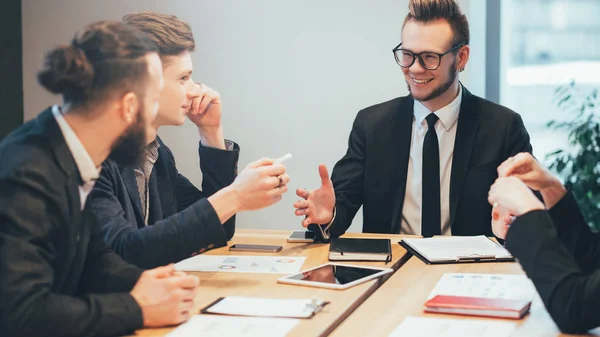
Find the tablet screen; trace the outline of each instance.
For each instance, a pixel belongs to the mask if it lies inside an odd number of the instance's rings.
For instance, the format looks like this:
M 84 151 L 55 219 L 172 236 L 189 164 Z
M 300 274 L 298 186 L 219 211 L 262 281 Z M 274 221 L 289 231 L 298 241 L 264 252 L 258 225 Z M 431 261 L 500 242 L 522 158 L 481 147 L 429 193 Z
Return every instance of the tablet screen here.
M 328 264 L 312 270 L 289 276 L 288 279 L 337 284 L 347 284 L 371 275 L 381 272 L 381 270 L 367 269 L 353 267 Z

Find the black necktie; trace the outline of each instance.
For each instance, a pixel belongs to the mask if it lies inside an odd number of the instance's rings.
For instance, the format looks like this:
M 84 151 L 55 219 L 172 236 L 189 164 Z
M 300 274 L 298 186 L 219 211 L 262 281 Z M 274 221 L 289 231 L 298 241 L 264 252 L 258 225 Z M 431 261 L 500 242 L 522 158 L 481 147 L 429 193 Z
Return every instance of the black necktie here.
M 422 187 L 422 236 L 427 237 L 441 234 L 441 209 L 440 174 L 440 162 L 438 138 L 435 129 L 435 124 L 439 119 L 434 113 L 430 113 L 426 118 L 428 129 L 425 135 L 423 146 Z

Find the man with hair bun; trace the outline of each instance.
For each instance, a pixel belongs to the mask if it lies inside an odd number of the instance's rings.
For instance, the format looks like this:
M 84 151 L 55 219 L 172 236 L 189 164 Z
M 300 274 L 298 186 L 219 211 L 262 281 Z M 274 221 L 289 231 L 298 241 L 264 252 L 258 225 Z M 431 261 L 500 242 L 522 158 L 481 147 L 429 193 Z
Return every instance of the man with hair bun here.
M 497 177 L 496 167 L 506 159 L 518 152 L 532 152 L 528 134 L 519 115 L 507 108 L 471 94 L 459 80 L 459 73 L 466 68 L 470 52 L 469 25 L 456 0 L 409 0 L 409 11 L 402 26 L 401 41 L 393 50 L 393 55 L 404 76 L 410 94 L 366 108 L 358 113 L 351 131 L 346 154 L 334 167 L 331 180 L 324 165 L 320 166 L 321 187 L 315 190 L 298 189 L 296 194 L 302 198 L 294 204 L 296 215 L 305 217 L 301 225 L 310 226 L 324 240 L 341 235 L 349 228 L 357 211 L 363 206 L 363 232 L 423 235 L 427 237 L 438 235 L 492 235 L 490 223 L 493 208 L 486 201 L 489 188 Z
M 154 44 L 137 28 L 118 22 L 97 22 L 80 30 L 70 44 L 58 47 L 46 55 L 44 69 L 38 73 L 39 83 L 49 91 L 62 96 L 63 103 L 49 108 L 8 135 L 0 144 L 0 282 L 0 330 L 4 336 L 108 336 L 125 334 L 139 328 L 171 325 L 181 323 L 190 317 L 198 279 L 175 270 L 172 265 L 144 271 L 125 262 L 105 244 L 98 227 L 86 206 L 86 199 L 99 175 L 99 166 L 109 156 L 116 162 L 126 165 L 136 162 L 148 140 L 163 82 L 162 65 Z

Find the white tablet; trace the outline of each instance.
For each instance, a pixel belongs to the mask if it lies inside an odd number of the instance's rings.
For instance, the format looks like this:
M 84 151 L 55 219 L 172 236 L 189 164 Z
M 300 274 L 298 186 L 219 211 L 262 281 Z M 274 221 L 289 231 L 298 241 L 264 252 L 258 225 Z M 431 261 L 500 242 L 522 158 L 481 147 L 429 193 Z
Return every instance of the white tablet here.
M 299 273 L 283 277 L 276 280 L 280 283 L 327 288 L 332 289 L 346 289 L 359 284 L 382 276 L 393 272 L 393 269 L 387 268 L 380 268 L 363 266 L 332 263 L 327 263 Z

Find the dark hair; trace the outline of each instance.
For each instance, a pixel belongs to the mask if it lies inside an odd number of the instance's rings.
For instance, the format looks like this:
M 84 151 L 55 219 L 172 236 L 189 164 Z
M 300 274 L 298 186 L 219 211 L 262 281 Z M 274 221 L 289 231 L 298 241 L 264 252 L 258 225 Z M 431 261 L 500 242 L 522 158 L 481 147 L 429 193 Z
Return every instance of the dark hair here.
M 101 21 L 87 26 L 76 33 L 70 45 L 63 45 L 51 51 L 46 55 L 43 68 L 38 74 L 38 82 L 50 92 L 62 95 L 64 102 L 74 106 L 83 105 L 88 102 L 103 99 L 116 91 L 125 92 L 133 91 L 141 95 L 141 84 L 147 80 L 148 74 L 148 65 L 144 56 L 151 52 L 156 52 L 157 48 L 145 34 L 136 28 L 117 21 Z
M 148 35 L 154 42 L 157 46 L 161 57 L 178 55 L 186 51 L 191 52 L 195 51 L 195 43 L 192 31 L 188 23 L 179 19 L 175 16 L 171 15 L 153 12 L 139 12 L 126 15 L 122 19 L 125 23 L 133 25 Z
M 428 23 L 440 19 L 446 20 L 450 24 L 454 37 L 451 45 L 463 44 L 468 45 L 470 41 L 469 25 L 466 16 L 462 13 L 458 3 L 454 0 L 409 0 L 409 12 L 404 20 L 403 27 L 411 20 L 423 23 Z

